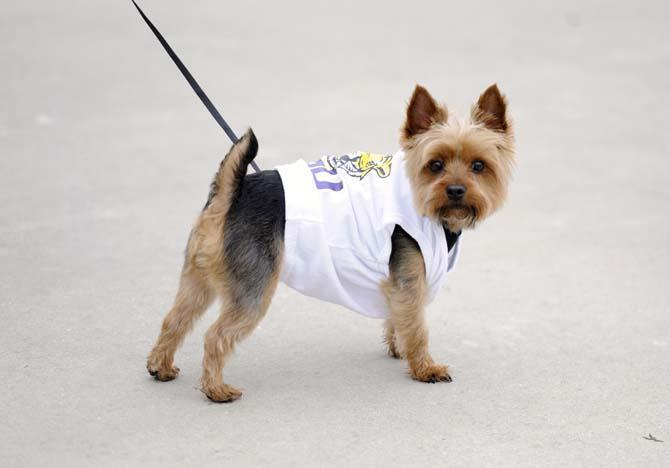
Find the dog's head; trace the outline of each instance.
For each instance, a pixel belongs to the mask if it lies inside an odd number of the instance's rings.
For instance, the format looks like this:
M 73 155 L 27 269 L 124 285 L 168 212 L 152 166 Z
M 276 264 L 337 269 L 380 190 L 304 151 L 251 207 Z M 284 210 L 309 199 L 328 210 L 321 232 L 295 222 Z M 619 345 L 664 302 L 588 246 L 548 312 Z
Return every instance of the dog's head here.
M 470 118 L 466 121 L 459 121 L 449 116 L 446 107 L 437 103 L 425 88 L 417 85 L 408 106 L 406 120 L 401 132 L 400 143 L 406 155 L 407 168 L 413 191 L 416 208 L 423 215 L 437 219 L 454 232 L 473 227 L 494 212 L 504 203 L 514 161 L 514 138 L 511 121 L 507 113 L 507 101 L 494 84 L 485 90 L 471 110 Z

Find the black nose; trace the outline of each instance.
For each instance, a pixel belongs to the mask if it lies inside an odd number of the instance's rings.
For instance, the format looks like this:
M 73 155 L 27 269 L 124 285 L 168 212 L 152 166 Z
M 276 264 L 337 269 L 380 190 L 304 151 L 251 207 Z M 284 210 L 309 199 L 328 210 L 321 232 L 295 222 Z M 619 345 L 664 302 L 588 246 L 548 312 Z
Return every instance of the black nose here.
M 449 185 L 446 190 L 449 200 L 459 200 L 463 198 L 466 192 L 466 188 L 462 185 Z

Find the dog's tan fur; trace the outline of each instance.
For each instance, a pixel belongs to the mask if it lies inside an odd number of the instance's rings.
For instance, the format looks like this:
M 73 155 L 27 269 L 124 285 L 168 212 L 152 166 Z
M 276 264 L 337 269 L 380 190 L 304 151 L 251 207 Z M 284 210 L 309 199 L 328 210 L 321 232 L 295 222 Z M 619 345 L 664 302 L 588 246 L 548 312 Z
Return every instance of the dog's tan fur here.
M 405 357 L 408 361 L 412 377 L 419 381 L 433 382 L 444 380 L 450 380 L 446 366 L 436 365 L 433 361 L 428 350 L 428 331 L 424 317 L 424 310 L 427 292 L 424 263 L 421 253 L 417 251 L 403 256 L 397 268 L 391 271 L 391 275 L 381 286 L 389 308 L 390 316 L 386 324 L 386 339 L 389 354 L 394 357 Z
M 481 96 L 472 109 L 470 120 L 460 121 L 448 117 L 446 107 L 437 104 L 424 88 L 417 86 L 408 110 L 408 121 L 424 119 L 413 124 L 416 133 L 410 135 L 407 125 L 402 129 L 401 144 L 406 154 L 417 210 L 426 216 L 432 217 L 447 223 L 453 232 L 474 227 L 475 223 L 489 216 L 499 208 L 505 200 L 514 160 L 514 137 L 511 121 L 506 111 L 506 99 L 500 94 L 496 85 L 492 85 Z M 445 188 L 456 183 L 464 185 L 467 190 L 463 204 L 475 208 L 476 218 L 461 210 L 450 210 Z M 444 161 L 446 170 L 436 175 L 429 170 L 428 163 L 436 160 Z M 486 169 L 480 174 L 474 174 L 469 168 L 476 159 L 485 163 Z
M 424 87 L 417 86 L 408 106 L 406 119 L 401 131 L 400 143 L 405 153 L 416 208 L 421 214 L 438 220 L 453 232 L 472 227 L 498 209 L 504 202 L 514 160 L 514 137 L 505 99 L 494 84 L 484 92 L 473 107 L 468 121 L 462 122 L 452 118 L 444 105 L 437 104 Z M 246 290 L 237 271 L 230 267 L 224 248 L 226 217 L 249 161 L 250 145 L 254 145 L 252 159 L 258 147 L 250 130 L 231 150 L 221 164 L 213 182 L 208 203 L 196 222 L 189 240 L 179 288 L 172 308 L 164 319 L 158 339 L 147 359 L 147 370 L 161 381 L 174 379 L 180 370 L 173 365 L 175 352 L 196 321 L 217 296 L 223 300 L 221 314 L 206 332 L 201 389 L 211 400 L 219 402 L 233 401 L 241 396 L 241 391 L 223 382 L 223 368 L 236 343 L 250 334 L 267 312 L 278 282 L 279 265 L 266 276 L 256 297 L 245 299 Z M 417 380 L 427 382 L 451 381 L 447 367 L 434 362 L 428 349 L 428 331 L 424 315 L 427 293 L 424 261 L 421 252 L 408 241 L 398 241 L 394 246 L 389 278 L 380 285 L 391 314 L 385 323 L 384 339 L 390 356 L 407 359 L 411 376 Z M 446 187 L 457 183 L 466 189 L 462 200 L 455 202 L 447 196 Z M 276 243 L 276 266 L 281 264 L 283 240 Z M 439 172 L 430 168 L 436 160 L 445 166 Z M 474 161 L 483 163 L 485 170 L 474 172 Z
M 461 122 L 449 118 L 446 106 L 437 103 L 424 87 L 417 86 L 408 106 L 406 122 L 401 130 L 400 142 L 406 155 L 408 171 L 413 189 L 415 207 L 422 214 L 442 221 L 453 231 L 474 227 L 477 222 L 489 216 L 502 205 L 506 197 L 514 159 L 514 139 L 511 120 L 506 112 L 507 103 L 505 97 L 501 95 L 496 85 L 492 85 L 480 97 L 472 109 L 469 121 Z M 414 252 L 404 258 L 399 267 L 382 286 L 391 314 L 385 325 L 384 341 L 391 356 L 407 358 L 412 377 L 424 382 L 452 381 L 446 366 L 435 364 L 428 350 L 428 332 L 424 317 L 426 289 L 424 263 L 420 252 Z M 462 205 L 472 208 L 470 212 L 462 208 L 452 208 L 446 193 L 446 187 L 452 184 L 462 184 L 467 189 Z M 444 161 L 445 171 L 436 174 L 429 170 L 429 164 L 437 160 Z M 474 174 L 470 169 L 475 159 L 484 162 L 486 168 L 482 173 Z
M 174 355 L 184 337 L 192 328 L 195 322 L 211 304 L 217 295 L 222 299 L 223 306 L 219 317 L 206 333 L 201 384 L 203 392 L 213 400 L 222 402 L 235 400 L 243 393 L 223 382 L 222 369 L 227 356 L 233 352 L 236 342 L 250 334 L 265 314 L 277 285 L 279 272 L 277 270 L 265 288 L 265 294 L 256 308 L 244 307 L 233 299 L 236 287 L 234 276 L 227 272 L 222 246 L 225 220 L 233 195 L 230 191 L 239 172 L 242 158 L 248 147 L 250 136 L 249 131 L 231 150 L 222 162 L 212 185 L 213 196 L 211 202 L 198 218 L 189 238 L 179 289 L 173 306 L 163 321 L 160 335 L 147 360 L 147 370 L 160 381 L 175 379 L 180 369 L 173 365 Z

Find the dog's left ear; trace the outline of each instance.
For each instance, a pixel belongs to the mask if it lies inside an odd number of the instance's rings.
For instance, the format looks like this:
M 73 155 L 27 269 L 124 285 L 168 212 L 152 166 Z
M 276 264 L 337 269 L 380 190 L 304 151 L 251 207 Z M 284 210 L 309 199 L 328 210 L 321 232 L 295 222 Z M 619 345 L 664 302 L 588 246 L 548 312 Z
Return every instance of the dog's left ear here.
M 446 123 L 448 115 L 445 107 L 437 103 L 426 89 L 419 85 L 416 86 L 407 109 L 406 121 L 402 131 L 404 139 L 408 139 L 429 129 L 435 123 Z
M 505 97 L 500 92 L 496 84 L 493 84 L 485 90 L 483 94 L 479 97 L 478 101 L 473 107 L 471 113 L 471 117 L 474 122 L 479 123 L 492 130 L 502 132 L 507 132 L 508 128 L 508 124 L 506 112 L 507 104 Z

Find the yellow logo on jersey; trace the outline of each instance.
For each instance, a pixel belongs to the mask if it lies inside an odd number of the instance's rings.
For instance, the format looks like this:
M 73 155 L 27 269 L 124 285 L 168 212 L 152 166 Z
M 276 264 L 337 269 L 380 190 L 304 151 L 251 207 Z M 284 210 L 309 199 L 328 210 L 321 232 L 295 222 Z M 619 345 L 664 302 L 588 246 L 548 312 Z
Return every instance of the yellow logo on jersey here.
M 327 160 L 331 167 L 341 169 L 350 176 L 362 179 L 369 173 L 374 171 L 379 177 L 384 178 L 388 177 L 391 171 L 392 155 L 379 154 L 367 152 L 358 152 L 351 155 L 345 155 L 337 157 L 328 157 Z

